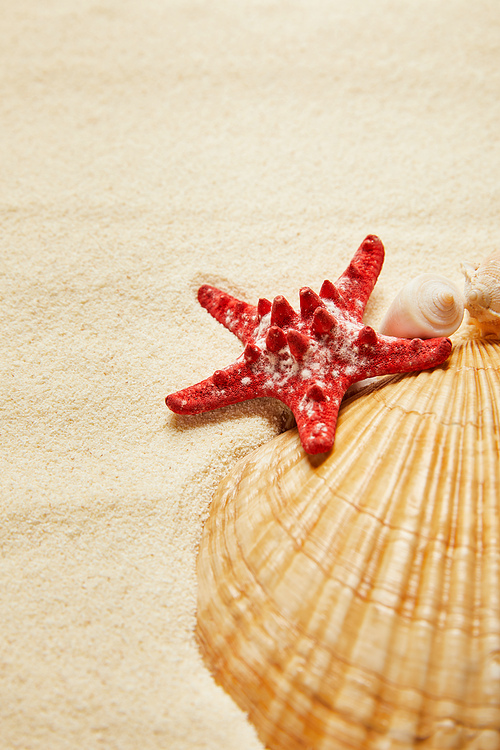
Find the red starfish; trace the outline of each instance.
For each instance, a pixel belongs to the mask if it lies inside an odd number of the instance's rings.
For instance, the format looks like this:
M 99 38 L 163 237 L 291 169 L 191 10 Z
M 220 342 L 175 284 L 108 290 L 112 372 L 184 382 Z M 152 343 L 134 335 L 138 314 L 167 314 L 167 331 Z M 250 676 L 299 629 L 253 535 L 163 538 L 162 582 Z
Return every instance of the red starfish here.
M 327 280 L 322 285 L 319 296 L 307 286 L 300 290 L 300 313 L 296 312 L 283 296 L 276 296 L 273 302 L 260 298 L 257 307 L 241 301 L 214 287 L 204 285 L 199 289 L 198 298 L 201 305 L 245 344 L 244 352 L 237 361 L 203 381 L 166 397 L 166 404 L 172 411 L 182 414 L 196 414 L 257 397 L 276 397 L 290 407 L 295 417 L 301 441 L 306 452 L 313 454 L 328 451 L 333 445 L 339 407 L 345 391 L 353 383 L 366 378 L 388 374 L 426 369 L 441 364 L 451 352 L 451 341 L 445 337 L 426 340 L 395 338 L 381 335 L 362 323 L 364 309 L 378 277 L 384 260 L 384 247 L 378 236 L 369 235 L 360 246 L 346 270 L 334 284 Z

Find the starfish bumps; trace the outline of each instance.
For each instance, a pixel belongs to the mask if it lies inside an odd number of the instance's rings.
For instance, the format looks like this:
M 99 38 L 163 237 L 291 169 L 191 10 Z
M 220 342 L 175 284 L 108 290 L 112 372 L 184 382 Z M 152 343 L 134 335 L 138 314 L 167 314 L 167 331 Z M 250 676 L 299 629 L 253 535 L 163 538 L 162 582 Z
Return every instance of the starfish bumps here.
M 304 450 L 312 455 L 327 451 L 333 446 L 338 412 L 344 393 L 351 384 L 366 378 L 388 374 L 426 369 L 441 364 L 451 352 L 451 341 L 445 337 L 426 340 L 395 338 L 381 335 L 362 323 L 364 310 L 382 267 L 385 249 L 377 236 L 369 235 L 360 246 L 348 267 L 335 283 L 325 280 L 318 295 L 306 286 L 300 290 L 300 312 L 296 312 L 283 296 L 276 296 L 272 302 L 262 298 L 255 307 L 211 286 L 203 285 L 198 292 L 199 303 L 215 318 L 238 337 L 246 347 L 236 362 L 216 372 L 204 381 L 168 396 L 165 401 L 171 410 L 180 414 L 196 414 L 257 397 L 276 397 L 293 411 Z

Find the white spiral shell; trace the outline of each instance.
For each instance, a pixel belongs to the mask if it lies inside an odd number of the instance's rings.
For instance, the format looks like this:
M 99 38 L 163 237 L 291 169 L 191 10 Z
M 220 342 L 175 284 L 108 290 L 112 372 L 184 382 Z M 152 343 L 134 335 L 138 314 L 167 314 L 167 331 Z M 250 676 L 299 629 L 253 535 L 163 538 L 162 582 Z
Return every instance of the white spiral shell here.
M 431 273 L 425 273 L 416 277 L 402 287 L 387 311 L 379 329 L 380 334 L 394 337 L 427 339 L 436 337 L 449 336 L 458 329 L 463 319 L 465 307 L 464 295 L 452 282 L 443 276 Z M 347 391 L 348 396 L 354 395 L 369 384 L 378 380 L 378 378 L 368 378 L 353 384 Z
M 465 278 L 465 306 L 473 323 L 477 325 L 483 335 L 500 335 L 500 251 L 496 251 L 482 262 L 476 265 L 468 264 L 463 264 L 462 268 Z
M 465 301 L 463 295 L 457 287 L 445 277 L 429 273 L 425 273 L 418 276 L 405 285 L 400 291 L 389 308 L 381 324 L 380 333 L 391 336 L 407 338 L 431 338 L 451 335 L 459 326 L 463 318 Z

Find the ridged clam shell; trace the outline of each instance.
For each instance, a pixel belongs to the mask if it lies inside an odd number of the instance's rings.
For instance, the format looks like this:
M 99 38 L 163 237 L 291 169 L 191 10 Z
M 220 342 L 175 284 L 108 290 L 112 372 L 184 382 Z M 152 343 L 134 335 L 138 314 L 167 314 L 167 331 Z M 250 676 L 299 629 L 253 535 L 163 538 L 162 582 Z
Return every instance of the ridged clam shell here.
M 453 749 L 498 750 L 500 745 L 500 341 L 457 339 L 450 360 L 442 367 L 408 376 L 396 376 L 361 397 L 350 399 L 341 410 L 335 447 L 326 459 L 305 455 L 295 431 L 287 432 L 239 462 L 217 490 L 203 534 L 198 561 L 199 592 L 197 633 L 202 652 L 215 678 L 248 714 L 265 746 L 273 750 L 364 750 Z

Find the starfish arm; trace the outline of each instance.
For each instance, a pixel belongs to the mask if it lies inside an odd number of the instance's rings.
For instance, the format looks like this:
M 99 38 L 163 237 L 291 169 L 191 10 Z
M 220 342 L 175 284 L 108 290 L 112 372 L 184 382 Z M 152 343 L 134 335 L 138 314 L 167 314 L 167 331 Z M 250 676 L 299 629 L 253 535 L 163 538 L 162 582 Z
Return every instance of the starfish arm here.
M 210 377 L 198 383 L 167 396 L 165 400 L 169 409 L 178 414 L 197 414 L 254 398 L 258 395 L 250 385 L 250 371 L 245 362 L 237 362 L 225 368 L 217 371 Z
M 253 332 L 259 321 L 257 311 L 257 307 L 240 300 L 225 292 L 215 287 L 208 285 L 202 285 L 198 292 L 198 301 L 213 317 L 245 343 L 251 338 Z
M 442 364 L 448 357 L 451 351 L 452 343 L 449 338 L 437 338 L 424 340 L 418 339 L 404 339 L 384 337 L 366 368 L 367 375 L 363 375 L 363 378 L 379 375 L 410 372 L 429 369 Z
M 301 442 L 306 452 L 310 454 L 317 454 L 329 451 L 334 444 L 338 413 L 344 392 L 344 387 L 330 388 L 324 400 L 317 401 L 305 396 L 297 402 L 292 404 L 288 403 L 294 414 Z
M 344 307 L 355 319 L 361 322 L 366 305 L 375 285 L 384 261 L 384 248 L 380 239 L 374 235 L 368 235 L 358 249 L 349 265 L 345 271 L 334 284 L 345 300 Z

